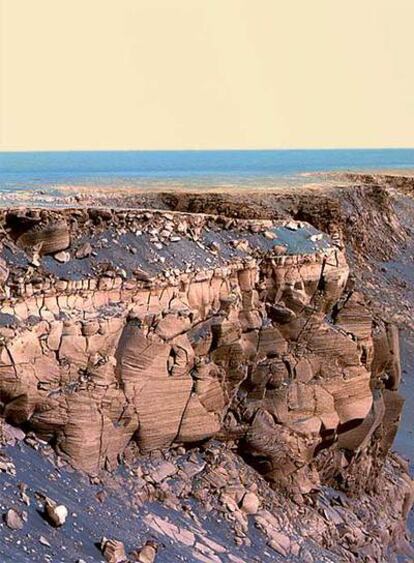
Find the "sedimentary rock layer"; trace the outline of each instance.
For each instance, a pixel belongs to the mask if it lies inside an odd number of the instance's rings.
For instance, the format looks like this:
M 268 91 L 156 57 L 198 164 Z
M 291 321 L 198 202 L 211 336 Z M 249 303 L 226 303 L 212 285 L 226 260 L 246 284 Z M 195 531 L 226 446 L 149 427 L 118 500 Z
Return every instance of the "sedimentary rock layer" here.
M 367 482 L 380 465 L 395 435 L 403 401 L 398 393 L 399 377 L 398 335 L 392 326 L 374 323 L 361 295 L 347 289 L 348 267 L 342 247 L 306 223 L 232 219 L 209 215 L 135 210 L 69 209 L 60 211 L 30 210 L 5 211 L 0 218 L 2 224 L 0 394 L 5 419 L 14 424 L 28 426 L 71 460 L 74 465 L 92 474 L 115 465 L 129 442 L 134 439 L 143 453 L 177 444 L 193 444 L 214 436 L 237 442 L 241 454 L 269 480 L 302 494 L 325 482 L 339 480 L 350 488 Z

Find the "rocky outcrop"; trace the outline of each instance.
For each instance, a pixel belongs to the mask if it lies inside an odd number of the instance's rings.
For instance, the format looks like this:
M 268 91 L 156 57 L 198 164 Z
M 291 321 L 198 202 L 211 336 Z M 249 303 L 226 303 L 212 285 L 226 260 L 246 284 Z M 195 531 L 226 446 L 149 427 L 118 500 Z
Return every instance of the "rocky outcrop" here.
M 398 338 L 394 327 L 374 322 L 362 296 L 346 288 L 349 270 L 342 248 L 306 223 L 263 220 L 238 220 L 217 216 L 149 211 L 116 211 L 104 209 L 58 211 L 18 210 L 3 212 L 0 384 L 3 414 L 8 422 L 30 428 L 87 473 L 95 474 L 103 467 L 114 467 L 131 439 L 144 453 L 178 444 L 195 444 L 212 437 L 237 442 L 240 454 L 271 482 L 299 494 L 310 492 L 324 482 L 356 490 L 374 483 L 396 432 L 403 401 L 398 392 L 399 379 Z M 59 259 L 62 249 L 69 255 L 67 260 Z
M 161 209 L 180 212 L 217 214 L 242 219 L 296 220 L 308 222 L 320 230 L 346 242 L 348 255 L 353 267 L 369 258 L 380 260 L 389 260 L 407 240 L 407 229 L 404 224 L 404 214 L 395 208 L 396 199 L 403 194 L 414 194 L 414 180 L 412 176 L 376 174 L 331 173 L 311 176 L 303 183 L 287 186 L 252 188 L 247 187 L 237 190 L 230 188 L 192 190 L 184 186 L 179 189 L 152 190 L 135 188 L 85 189 L 75 196 L 72 189 L 63 189 L 60 196 L 53 197 L 54 204 L 71 205 L 75 201 L 84 206 L 102 205 L 117 207 Z M 32 191 L 29 196 L 32 201 L 34 196 Z

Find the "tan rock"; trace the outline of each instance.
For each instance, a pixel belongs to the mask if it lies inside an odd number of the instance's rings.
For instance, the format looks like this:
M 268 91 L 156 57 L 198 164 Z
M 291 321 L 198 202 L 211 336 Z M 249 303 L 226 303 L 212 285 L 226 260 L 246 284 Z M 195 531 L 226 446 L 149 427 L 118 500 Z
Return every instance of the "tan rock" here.
M 64 250 L 70 246 L 70 234 L 68 226 L 65 221 L 56 221 L 46 225 L 39 225 L 28 230 L 17 239 L 17 244 L 23 248 L 30 248 L 40 244 L 42 244 L 41 249 L 41 254 L 52 254 Z
M 105 560 L 109 563 L 119 563 L 126 562 L 127 558 L 124 545 L 123 543 L 117 540 L 113 539 L 108 539 L 104 537 L 101 542 L 101 551 L 104 556 Z
M 157 549 L 157 545 L 154 541 L 149 541 L 135 554 L 134 560 L 143 563 L 153 563 L 156 561 Z
M 55 254 L 54 255 L 54 259 L 59 262 L 61 263 L 65 263 L 70 261 L 71 257 L 70 253 L 68 252 L 62 251 Z
M 260 501 L 256 494 L 252 492 L 247 492 L 244 496 L 241 502 L 241 509 L 247 514 L 256 514 L 258 511 L 260 507 Z
M 171 476 L 175 474 L 178 468 L 173 464 L 169 462 L 164 461 L 155 468 L 151 473 L 151 477 L 154 482 L 158 483 Z
M 45 513 L 48 520 L 53 526 L 58 527 L 62 526 L 65 523 L 68 516 L 68 509 L 63 504 L 58 504 L 50 499 L 47 499 L 45 505 Z
M 85 242 L 77 249 L 75 253 L 75 257 L 78 259 L 83 259 L 91 255 L 93 251 L 93 247 L 92 246 L 89 242 Z
M 27 516 L 24 512 L 20 512 L 13 508 L 10 508 L 6 513 L 4 517 L 5 522 L 8 528 L 15 530 L 19 530 L 23 528 L 25 521 L 27 521 Z

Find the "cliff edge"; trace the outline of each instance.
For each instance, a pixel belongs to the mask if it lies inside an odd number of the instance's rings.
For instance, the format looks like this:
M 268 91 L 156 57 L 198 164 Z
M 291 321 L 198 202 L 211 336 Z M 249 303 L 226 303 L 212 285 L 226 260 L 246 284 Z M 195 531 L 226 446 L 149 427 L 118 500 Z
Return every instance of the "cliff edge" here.
M 257 477 L 261 486 L 232 488 L 215 476 L 206 491 L 221 498 L 238 523 L 240 538 L 248 538 L 248 514 L 252 514 L 277 554 L 296 560 L 316 560 L 306 542 L 313 541 L 321 548 L 320 560 L 381 561 L 400 549 L 410 553 L 403 524 L 413 501 L 413 487 L 402 460 L 389 453 L 399 422 L 404 399 L 398 392 L 401 376 L 397 327 L 374 316 L 364 296 L 349 281 L 349 267 L 341 237 L 323 233 L 304 220 L 229 217 L 225 215 L 148 209 L 117 209 L 90 207 L 54 210 L 17 208 L 1 211 L 0 395 L 4 425 L 21 428 L 51 445 L 60 458 L 95 479 L 132 456 L 138 462 L 158 452 L 177 467 L 179 455 L 208 455 L 209 447 L 215 448 L 215 460 L 204 461 L 209 472 L 230 463 L 238 475 L 248 472 L 250 486 Z M 260 508 L 272 494 L 285 501 L 289 519 L 282 525 L 280 509 L 264 512 Z M 190 489 L 184 494 L 206 501 L 198 488 Z M 340 511 L 330 491 L 338 491 Z M 358 501 L 365 503 L 365 510 L 358 512 Z M 375 516 L 381 505 L 381 523 Z M 274 526 L 273 538 L 265 531 Z M 300 514 L 301 526 L 293 522 Z M 159 484 L 172 475 L 160 477 Z

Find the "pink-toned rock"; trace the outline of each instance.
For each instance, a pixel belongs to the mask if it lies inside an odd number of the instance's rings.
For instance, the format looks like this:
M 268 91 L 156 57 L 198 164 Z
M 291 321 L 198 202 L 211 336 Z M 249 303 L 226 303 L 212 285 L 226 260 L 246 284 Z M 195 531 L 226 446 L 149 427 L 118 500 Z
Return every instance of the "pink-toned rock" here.
M 384 323 L 374 331 L 372 316 L 361 294 L 344 290 L 349 271 L 344 252 L 327 238 L 299 222 L 250 221 L 204 215 L 174 214 L 172 219 L 157 212 L 118 212 L 107 209 L 6 211 L 5 241 L 28 258 L 17 268 L 11 260 L 0 264 L 0 278 L 5 289 L 0 308 L 6 326 L 0 327 L 0 392 L 7 420 L 14 424 L 23 424 L 51 442 L 78 467 L 94 475 L 103 467 L 114 467 L 131 439 L 143 453 L 173 445 L 199 443 L 215 436 L 237 442 L 251 459 L 260 459 L 260 467 L 268 481 L 302 494 L 318 486 L 325 477 L 324 456 L 332 456 L 330 478 L 337 474 L 345 483 L 348 469 L 338 451 L 349 459 L 362 451 L 388 451 L 397 428 L 403 400 L 397 393 L 401 375 L 397 331 Z M 297 253 L 288 252 L 287 246 L 269 244 L 288 228 Z M 236 513 L 257 513 L 254 493 L 247 493 Z M 130 241 L 152 240 L 150 248 L 120 245 L 120 234 L 130 235 Z M 101 260 L 92 248 L 116 252 L 120 264 Z M 314 241 L 314 251 L 302 254 L 297 250 L 305 239 Z M 40 267 L 36 269 L 29 262 L 37 252 Z M 43 254 L 53 254 L 56 260 L 43 259 Z M 186 246 L 185 256 L 180 255 L 181 242 Z M 324 251 L 317 250 L 319 240 L 324 242 Z
M 260 501 L 256 494 L 252 492 L 247 492 L 244 496 L 241 503 L 241 509 L 247 514 L 251 514 L 253 515 L 257 513 L 260 507 Z

